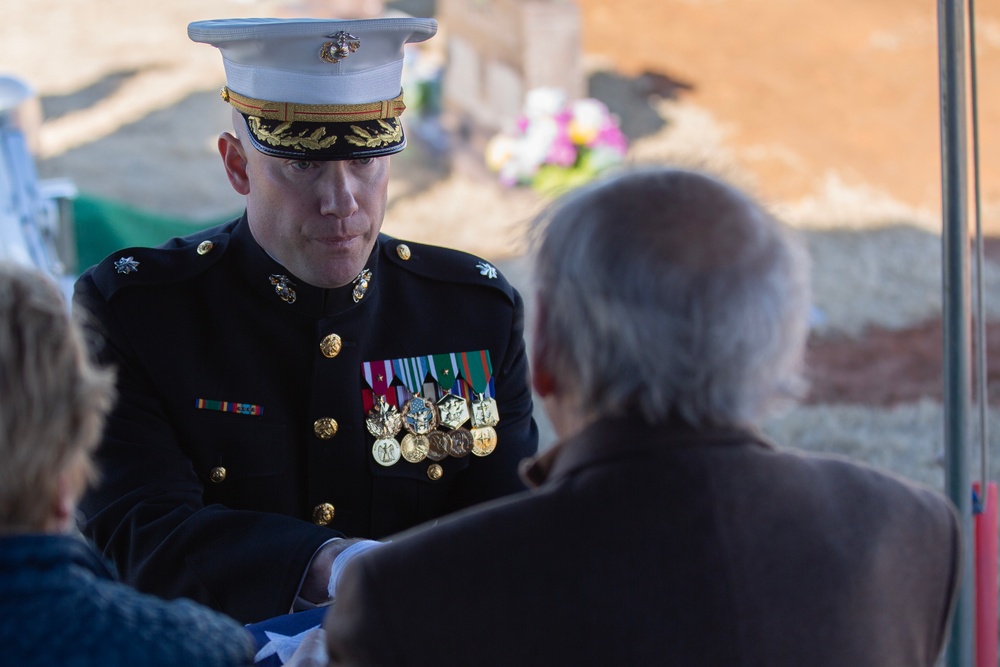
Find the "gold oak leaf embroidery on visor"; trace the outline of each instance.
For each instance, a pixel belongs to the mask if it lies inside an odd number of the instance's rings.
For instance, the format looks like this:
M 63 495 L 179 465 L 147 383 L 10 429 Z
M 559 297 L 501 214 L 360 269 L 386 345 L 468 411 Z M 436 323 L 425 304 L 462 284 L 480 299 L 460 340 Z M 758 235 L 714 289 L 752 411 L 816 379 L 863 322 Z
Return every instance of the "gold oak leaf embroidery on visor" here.
M 393 125 L 383 120 L 378 120 L 378 124 L 386 131 L 373 134 L 365 129 L 355 125 L 350 126 L 356 136 L 349 135 L 345 137 L 346 141 L 356 146 L 374 148 L 393 143 L 398 142 L 402 140 L 402 130 L 401 125 L 397 124 Z
M 248 122 L 251 130 L 258 139 L 272 146 L 303 148 L 314 150 L 326 149 L 336 143 L 337 135 L 323 138 L 326 133 L 326 127 L 319 127 L 306 137 L 306 130 L 296 136 L 286 134 L 293 122 L 285 122 L 269 131 L 262 127 L 260 117 L 248 116 Z

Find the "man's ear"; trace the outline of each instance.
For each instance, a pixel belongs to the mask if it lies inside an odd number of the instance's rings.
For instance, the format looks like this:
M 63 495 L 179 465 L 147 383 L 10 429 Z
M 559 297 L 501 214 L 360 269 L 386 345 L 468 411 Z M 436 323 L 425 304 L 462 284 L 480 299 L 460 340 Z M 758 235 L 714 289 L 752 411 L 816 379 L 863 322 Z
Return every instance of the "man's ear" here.
M 545 367 L 539 356 L 536 353 L 533 357 L 531 374 L 532 380 L 532 387 L 539 397 L 545 398 L 554 394 L 556 386 L 555 378 Z
M 239 139 L 229 132 L 224 132 L 219 137 L 217 145 L 224 164 L 229 181 L 236 192 L 242 195 L 247 195 L 250 191 L 250 184 L 247 172 L 247 161 L 242 144 Z
M 545 322 L 546 310 L 543 304 L 539 300 L 536 309 L 536 317 L 533 329 L 533 338 L 531 348 L 530 363 L 532 387 L 538 396 L 544 398 L 554 393 L 556 389 L 556 380 L 549 367 L 548 359 L 550 352 L 550 344 L 545 333 L 546 327 L 541 325 Z

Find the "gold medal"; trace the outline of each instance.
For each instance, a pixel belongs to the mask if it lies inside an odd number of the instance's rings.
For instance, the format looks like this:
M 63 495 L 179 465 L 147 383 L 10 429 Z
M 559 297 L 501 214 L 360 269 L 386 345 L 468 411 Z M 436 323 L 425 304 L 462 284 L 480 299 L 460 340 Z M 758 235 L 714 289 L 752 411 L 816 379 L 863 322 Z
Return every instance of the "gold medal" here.
M 437 408 L 434 403 L 415 394 L 405 405 L 402 410 L 402 425 L 410 435 L 426 435 L 438 427 L 439 421 L 439 416 Z
M 376 462 L 383 466 L 390 467 L 400 460 L 401 453 L 401 448 L 400 443 L 393 438 L 382 438 L 376 440 L 372 448 L 372 455 Z
M 474 442 L 474 438 L 471 432 L 465 428 L 458 428 L 450 433 L 451 441 L 448 452 L 451 457 L 460 458 L 468 455 L 472 450 Z
M 427 457 L 434 461 L 440 461 L 447 457 L 451 443 L 451 437 L 446 433 L 436 430 L 427 435 L 429 445 Z
M 473 428 L 471 431 L 474 441 L 471 452 L 475 455 L 482 457 L 488 455 L 493 452 L 497 444 L 497 435 L 495 430 L 490 426 L 479 428 Z
M 441 424 L 452 430 L 459 428 L 469 419 L 470 414 L 468 405 L 465 399 L 460 396 L 448 393 L 444 395 L 437 403 Z
M 474 428 L 495 427 L 499 421 L 496 400 L 480 393 L 472 402 L 471 424 Z
M 394 405 L 388 404 L 384 396 L 380 395 L 376 399 L 374 407 L 366 414 L 366 429 L 377 439 L 393 438 L 401 430 L 403 419 Z
M 429 443 L 426 435 L 415 435 L 409 432 L 402 440 L 400 444 L 401 454 L 403 458 L 412 463 L 418 463 L 426 458 L 429 450 Z

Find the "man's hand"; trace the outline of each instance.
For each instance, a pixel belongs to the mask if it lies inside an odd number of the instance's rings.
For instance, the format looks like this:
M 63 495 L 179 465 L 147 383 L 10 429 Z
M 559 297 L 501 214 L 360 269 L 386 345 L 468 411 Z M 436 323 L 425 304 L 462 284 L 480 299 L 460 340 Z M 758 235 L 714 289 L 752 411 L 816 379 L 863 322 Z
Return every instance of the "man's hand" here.
M 306 634 L 299 646 L 288 660 L 282 664 L 286 667 L 325 667 L 328 663 L 325 642 L 325 633 L 322 627 L 312 629 Z

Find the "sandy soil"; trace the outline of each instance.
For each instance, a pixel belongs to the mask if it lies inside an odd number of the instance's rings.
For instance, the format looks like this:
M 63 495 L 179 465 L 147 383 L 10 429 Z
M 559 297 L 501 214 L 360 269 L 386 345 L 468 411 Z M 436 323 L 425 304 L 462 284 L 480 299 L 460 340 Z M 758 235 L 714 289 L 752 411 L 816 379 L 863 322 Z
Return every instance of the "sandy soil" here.
M 938 212 L 940 203 L 938 32 L 935 2 L 892 0 L 636 0 L 620 3 L 580 0 L 586 27 L 584 47 L 590 57 L 605 56 L 623 75 L 657 72 L 675 83 L 680 98 L 706 108 L 715 116 L 742 165 L 755 175 L 763 194 L 773 200 L 788 201 L 823 191 L 830 178 L 873 188 L 913 207 Z M 984 207 L 994 230 L 1000 222 L 1000 112 L 1000 4 L 976 2 L 980 144 Z

